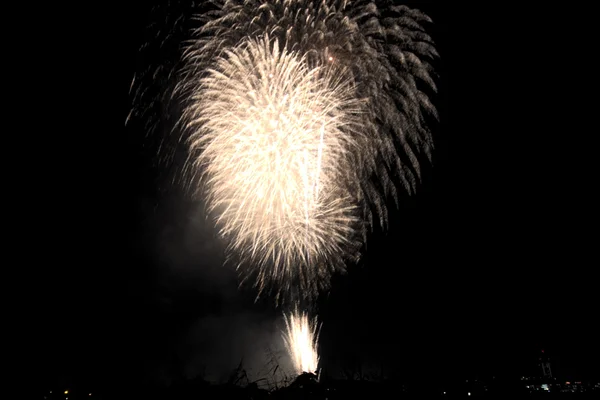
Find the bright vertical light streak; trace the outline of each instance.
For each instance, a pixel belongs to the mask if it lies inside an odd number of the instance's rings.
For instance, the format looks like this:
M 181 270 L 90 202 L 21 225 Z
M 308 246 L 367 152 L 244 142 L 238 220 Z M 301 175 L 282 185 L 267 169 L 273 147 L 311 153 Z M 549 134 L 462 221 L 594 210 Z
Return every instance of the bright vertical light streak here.
M 284 314 L 286 329 L 283 336 L 286 347 L 291 359 L 294 371 L 298 376 L 304 372 L 317 373 L 319 360 L 318 349 L 318 322 L 316 318 L 310 319 L 306 312 L 299 312 L 297 308 L 295 311 L 288 315 Z
M 315 199 L 318 198 L 319 192 L 319 184 L 321 169 L 321 163 L 323 146 L 324 138 L 325 131 L 324 126 L 321 126 L 320 131 L 320 140 L 318 150 L 318 155 L 315 182 Z

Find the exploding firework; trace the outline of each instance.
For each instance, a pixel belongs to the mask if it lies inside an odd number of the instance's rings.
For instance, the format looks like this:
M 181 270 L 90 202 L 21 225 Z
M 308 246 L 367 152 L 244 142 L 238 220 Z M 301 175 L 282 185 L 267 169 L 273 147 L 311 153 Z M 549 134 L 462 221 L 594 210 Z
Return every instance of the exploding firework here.
M 198 91 L 192 96 L 188 126 L 197 126 L 190 138 L 191 147 L 198 150 L 197 162 L 207 175 L 208 200 L 224 235 L 230 239 L 231 250 L 258 267 L 257 276 L 260 289 L 268 282 L 275 283 L 280 290 L 303 293 L 314 292 L 322 282 L 314 277 L 314 270 L 327 271 L 330 267 L 344 265 L 341 257 L 350 245 L 357 222 L 355 202 L 339 182 L 356 181 L 348 176 L 353 167 L 361 135 L 360 117 L 364 102 L 357 99 L 353 82 L 345 77 L 344 71 L 318 65 L 312 67 L 304 55 L 280 49 L 278 42 L 267 37 L 244 42 L 235 48 L 225 51 L 202 80 Z
M 294 372 L 299 375 L 305 372 L 317 374 L 319 360 L 317 343 L 318 339 L 318 326 L 317 319 L 311 320 L 306 313 L 300 313 L 297 308 L 294 312 L 288 315 L 284 314 L 286 326 L 283 337 L 287 350 L 292 361 Z
M 387 225 L 387 200 L 398 200 L 398 190 L 414 191 L 421 176 L 421 161 L 430 160 L 433 144 L 427 121 L 438 116 L 429 96 L 436 91 L 432 63 L 438 55 L 423 23 L 432 22 L 422 12 L 387 1 L 214 0 L 195 12 L 199 26 L 187 42 L 181 70 L 175 65 L 177 86 L 163 95 L 184 111 L 175 136 L 189 148 L 189 162 L 185 163 L 186 179 L 196 187 L 195 174 L 203 177 L 198 193 L 204 194 L 224 238 L 229 242 L 229 254 L 239 259 L 239 271 L 244 279 L 252 278 L 260 292 L 270 289 L 289 298 L 311 297 L 328 286 L 331 275 L 357 259 L 367 230 L 375 224 Z

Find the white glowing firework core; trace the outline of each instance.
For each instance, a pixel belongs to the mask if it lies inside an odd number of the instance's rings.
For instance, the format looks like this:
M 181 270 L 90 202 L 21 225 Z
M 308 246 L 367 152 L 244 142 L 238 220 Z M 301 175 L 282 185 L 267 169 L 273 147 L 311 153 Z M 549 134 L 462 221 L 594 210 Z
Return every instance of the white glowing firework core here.
M 307 313 L 301 313 L 297 310 L 289 316 L 284 314 L 286 325 L 286 330 L 284 334 L 284 339 L 287 349 L 292 361 L 294 371 L 298 376 L 304 372 L 317 373 L 318 364 L 319 360 L 317 344 L 318 336 L 318 326 L 316 318 L 314 320 L 310 320 Z
M 354 93 L 354 86 L 329 66 L 310 66 L 305 58 L 280 48 L 278 43 L 265 38 L 246 42 L 221 56 L 203 79 L 195 95 L 190 126 L 200 127 L 191 137 L 192 148 L 200 151 L 196 161 L 204 167 L 210 207 L 216 214 L 222 235 L 230 239 L 231 249 L 257 267 L 253 272 L 258 272 L 258 285 L 261 289 L 273 279 L 279 287 L 285 281 L 289 286 L 293 280 L 303 291 L 315 291 L 314 271 L 322 264 L 343 254 L 342 246 L 350 239 L 355 221 L 354 202 L 340 184 L 352 168 L 349 155 L 356 147 L 356 136 L 349 135 L 361 106 Z

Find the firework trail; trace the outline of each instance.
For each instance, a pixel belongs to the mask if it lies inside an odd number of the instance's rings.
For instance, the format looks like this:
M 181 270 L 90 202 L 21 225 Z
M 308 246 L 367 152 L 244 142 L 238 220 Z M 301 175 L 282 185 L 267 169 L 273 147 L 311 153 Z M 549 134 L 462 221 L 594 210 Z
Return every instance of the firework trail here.
M 289 299 L 310 298 L 328 287 L 330 275 L 356 260 L 368 229 L 377 223 L 386 227 L 388 198 L 398 201 L 399 190 L 414 191 L 420 178 L 421 161 L 430 159 L 433 143 L 427 122 L 438 117 L 429 96 L 436 91 L 432 62 L 439 56 L 423 25 L 432 21 L 419 11 L 387 1 L 214 0 L 193 10 L 197 20 L 188 19 L 161 31 L 182 31 L 172 27 L 199 24 L 187 40 L 181 65 L 175 62 L 167 75 L 170 79 L 162 98 L 181 109 L 176 141 L 185 144 L 190 156 L 184 168 L 186 180 L 203 195 L 229 245 L 230 255 L 238 259 L 241 277 L 254 282 L 260 292 L 268 290 Z M 202 177 L 202 186 L 196 186 L 196 176 Z
M 317 374 L 319 360 L 317 344 L 319 332 L 319 328 L 317 319 L 311 320 L 307 313 L 300 313 L 297 308 L 290 314 L 284 314 L 286 326 L 283 336 L 284 341 L 293 365 L 294 371 L 297 375 L 307 372 Z

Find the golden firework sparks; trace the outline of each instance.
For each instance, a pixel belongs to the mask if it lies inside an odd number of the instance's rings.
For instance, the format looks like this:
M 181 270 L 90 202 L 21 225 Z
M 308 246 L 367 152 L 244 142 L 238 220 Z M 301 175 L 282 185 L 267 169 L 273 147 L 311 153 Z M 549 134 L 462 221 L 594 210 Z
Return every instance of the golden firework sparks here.
M 294 370 L 297 375 L 307 372 L 317 374 L 319 360 L 317 343 L 318 339 L 318 325 L 317 318 L 310 319 L 306 312 L 299 312 L 297 309 L 289 315 L 284 314 L 286 325 L 286 329 L 283 336 Z

